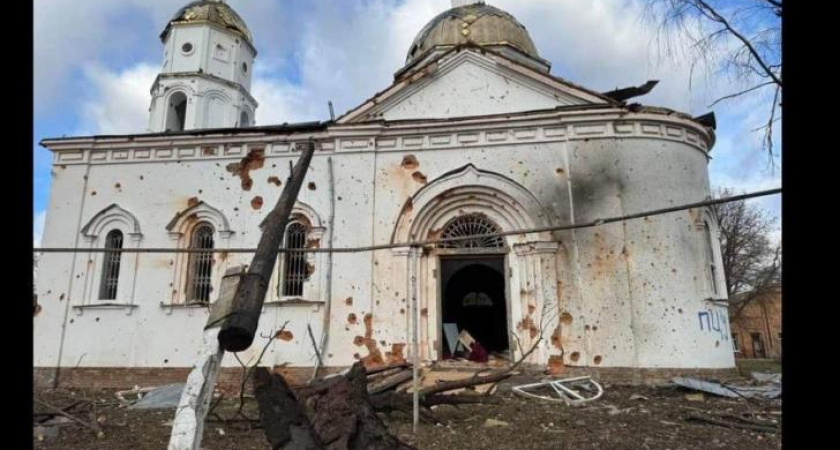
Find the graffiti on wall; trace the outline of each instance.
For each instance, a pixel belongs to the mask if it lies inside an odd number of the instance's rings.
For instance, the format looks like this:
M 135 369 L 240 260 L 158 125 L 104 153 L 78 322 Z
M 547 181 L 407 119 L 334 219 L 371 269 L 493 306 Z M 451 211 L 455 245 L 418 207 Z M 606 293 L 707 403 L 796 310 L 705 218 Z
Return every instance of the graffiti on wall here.
M 700 324 L 700 330 L 711 333 L 715 332 L 719 333 L 721 339 L 725 341 L 729 341 L 729 335 L 728 310 L 721 308 L 717 309 L 697 312 Z

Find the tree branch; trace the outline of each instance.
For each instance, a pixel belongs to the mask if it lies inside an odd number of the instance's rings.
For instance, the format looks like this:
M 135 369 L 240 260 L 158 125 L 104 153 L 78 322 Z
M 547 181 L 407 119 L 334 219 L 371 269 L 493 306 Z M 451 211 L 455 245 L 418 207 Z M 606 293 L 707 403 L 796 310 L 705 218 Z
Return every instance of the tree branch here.
M 740 33 L 722 16 L 704 0 L 693 0 L 702 7 L 701 12 L 704 10 L 709 13 L 703 13 L 712 20 L 719 23 L 729 30 L 732 35 L 746 46 L 749 51 L 768 76 L 780 87 L 782 86 L 782 81 L 767 65 L 749 40 Z
M 721 97 L 717 99 L 706 107 L 711 108 L 717 104 L 722 101 L 738 97 L 761 88 L 768 85 L 772 85 L 776 83 L 770 82 L 766 82 L 755 86 L 742 91 Z

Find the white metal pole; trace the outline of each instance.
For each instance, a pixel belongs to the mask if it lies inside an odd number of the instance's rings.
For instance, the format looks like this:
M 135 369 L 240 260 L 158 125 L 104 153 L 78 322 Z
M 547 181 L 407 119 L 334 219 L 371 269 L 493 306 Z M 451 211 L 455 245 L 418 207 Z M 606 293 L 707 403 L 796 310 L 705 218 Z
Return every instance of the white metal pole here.
M 419 310 L 417 302 L 417 291 L 416 287 L 417 269 L 417 257 L 418 253 L 416 247 L 412 247 L 409 253 L 410 260 L 409 264 L 410 270 L 411 292 L 412 314 L 412 344 L 413 366 L 413 431 L 416 436 L 419 430 L 419 368 L 420 364 L 419 351 Z

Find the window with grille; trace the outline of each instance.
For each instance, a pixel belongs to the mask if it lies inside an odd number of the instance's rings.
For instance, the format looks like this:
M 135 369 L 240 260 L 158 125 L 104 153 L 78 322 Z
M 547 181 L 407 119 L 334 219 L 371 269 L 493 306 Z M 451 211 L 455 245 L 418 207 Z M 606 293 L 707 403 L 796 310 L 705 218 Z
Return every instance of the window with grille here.
M 284 255 L 282 293 L 283 296 L 302 296 L 304 283 L 307 277 L 306 256 L 305 252 L 286 252 Z M 288 226 L 285 238 L 285 248 L 291 250 L 304 248 L 306 241 L 306 229 L 302 223 L 294 222 Z
M 104 253 L 99 295 L 99 300 L 112 300 L 116 299 L 119 278 L 121 251 L 107 252 Z M 118 230 L 112 230 L 107 234 L 105 242 L 105 249 L 112 250 L 120 250 L 123 248 L 123 233 Z
M 480 235 L 490 234 L 499 232 L 498 227 L 483 215 L 479 214 L 471 214 L 459 217 L 453 220 L 446 225 L 442 234 L 442 239 L 457 238 Z M 502 236 L 487 236 L 461 240 L 444 242 L 439 245 L 443 248 L 500 248 L 504 246 L 504 242 Z
M 212 282 L 213 253 L 209 251 L 203 252 L 190 253 L 189 268 L 187 288 L 188 295 L 187 302 L 209 302 Z M 190 244 L 190 249 L 200 250 L 204 249 L 211 250 L 214 248 L 214 229 L 208 224 L 201 224 L 194 229 Z
M 712 234 L 712 229 L 708 221 L 704 221 L 704 231 L 706 243 L 705 248 L 707 267 L 707 277 L 713 294 L 718 294 L 717 269 L 714 253 L 714 240 Z

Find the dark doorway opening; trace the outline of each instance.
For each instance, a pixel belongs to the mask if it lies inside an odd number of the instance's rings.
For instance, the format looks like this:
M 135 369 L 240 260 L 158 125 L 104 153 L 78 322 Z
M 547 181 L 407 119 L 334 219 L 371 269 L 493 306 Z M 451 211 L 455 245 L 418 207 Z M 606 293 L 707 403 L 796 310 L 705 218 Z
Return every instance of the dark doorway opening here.
M 465 257 L 441 257 L 442 319 L 443 324 L 457 324 L 458 331 L 466 330 L 485 349 L 491 353 L 506 353 L 509 347 L 506 294 L 504 272 L 504 255 L 475 256 Z M 452 352 L 444 335 L 443 353 L 444 359 L 452 357 Z

